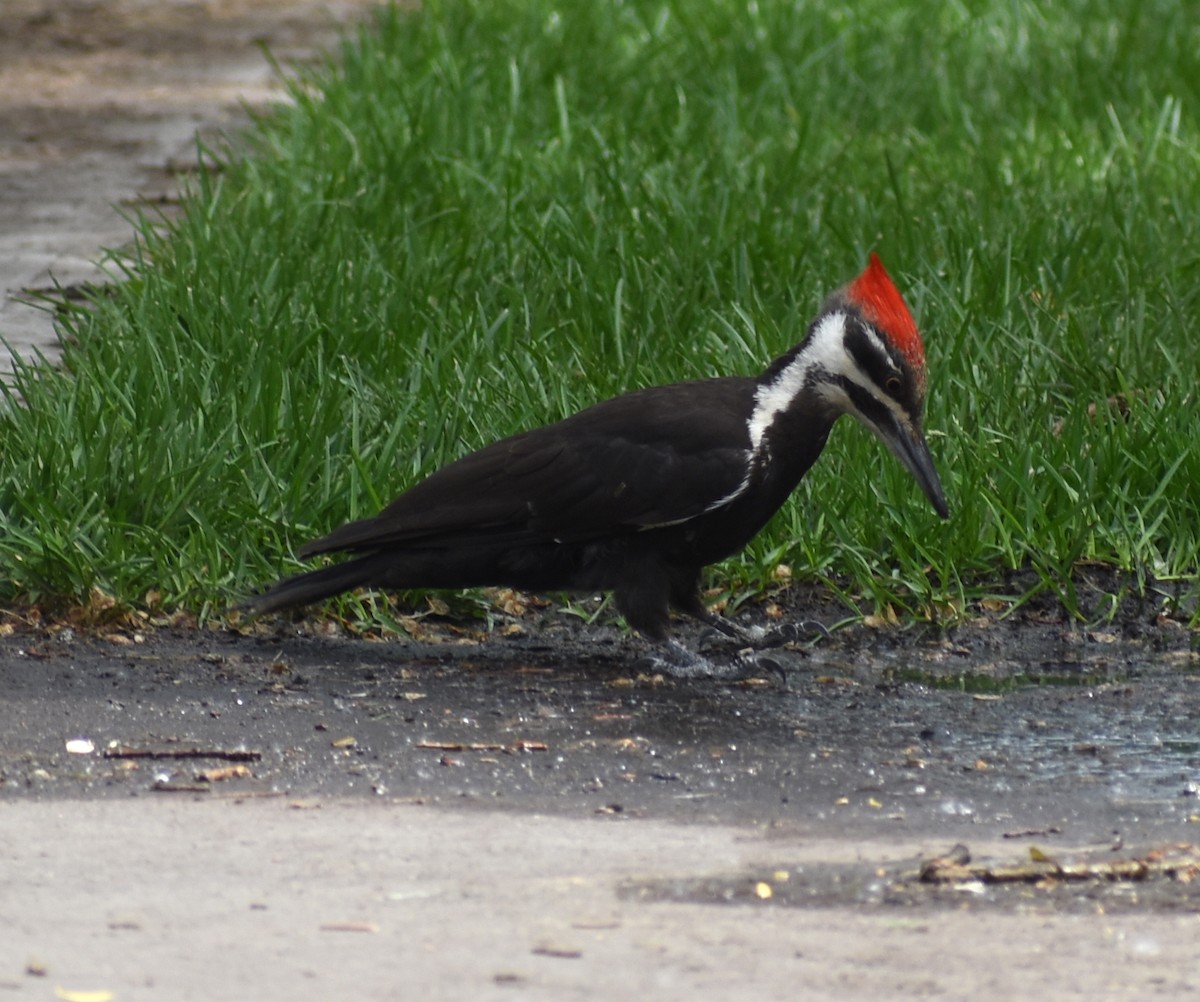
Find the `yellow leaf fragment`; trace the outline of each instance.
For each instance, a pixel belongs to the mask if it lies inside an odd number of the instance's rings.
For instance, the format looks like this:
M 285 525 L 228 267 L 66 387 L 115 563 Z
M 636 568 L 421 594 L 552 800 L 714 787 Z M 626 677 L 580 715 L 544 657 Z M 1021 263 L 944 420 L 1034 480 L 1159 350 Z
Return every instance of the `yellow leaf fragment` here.
M 115 998 L 114 993 L 108 990 L 74 990 L 66 989 L 60 986 L 55 986 L 55 997 L 66 1002 L 110 1002 Z

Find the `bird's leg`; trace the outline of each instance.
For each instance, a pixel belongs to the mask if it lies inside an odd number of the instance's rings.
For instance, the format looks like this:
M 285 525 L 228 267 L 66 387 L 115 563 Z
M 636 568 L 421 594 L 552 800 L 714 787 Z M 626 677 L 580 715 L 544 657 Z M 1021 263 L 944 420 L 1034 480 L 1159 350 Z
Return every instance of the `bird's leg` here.
M 614 596 L 618 608 L 632 627 L 655 645 L 656 652 L 644 659 L 650 668 L 678 678 L 706 678 L 736 680 L 761 676 L 765 671 L 777 677 L 786 689 L 786 678 L 779 664 L 768 658 L 759 658 L 738 627 L 709 612 L 702 602 L 699 590 L 699 571 L 688 573 L 672 581 L 658 568 L 649 566 L 633 583 L 615 590 Z M 727 663 L 716 663 L 684 646 L 670 636 L 670 604 L 698 618 L 712 617 L 724 624 L 726 635 L 743 643 L 744 648 Z

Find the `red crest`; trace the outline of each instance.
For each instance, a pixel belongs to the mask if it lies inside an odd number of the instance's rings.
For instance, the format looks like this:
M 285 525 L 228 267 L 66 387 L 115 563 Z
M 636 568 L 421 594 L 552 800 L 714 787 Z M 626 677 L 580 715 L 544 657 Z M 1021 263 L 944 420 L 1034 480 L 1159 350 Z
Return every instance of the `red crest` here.
M 872 251 L 867 268 L 848 287 L 847 294 L 874 326 L 897 347 L 918 375 L 923 375 L 925 362 L 923 345 L 915 323 L 904 301 L 877 254 Z

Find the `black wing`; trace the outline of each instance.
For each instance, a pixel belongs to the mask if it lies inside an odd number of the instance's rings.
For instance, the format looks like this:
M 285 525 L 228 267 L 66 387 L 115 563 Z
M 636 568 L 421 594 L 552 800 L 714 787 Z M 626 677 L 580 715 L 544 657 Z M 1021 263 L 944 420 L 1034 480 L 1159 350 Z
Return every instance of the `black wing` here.
M 602 402 L 557 423 L 499 441 L 445 466 L 398 497 L 375 517 L 347 524 L 301 549 L 302 557 L 338 550 L 360 550 L 395 544 L 445 543 L 464 538 L 577 540 L 689 520 L 734 494 L 743 486 L 750 449 L 747 420 L 753 406 L 754 379 L 731 377 L 650 388 Z

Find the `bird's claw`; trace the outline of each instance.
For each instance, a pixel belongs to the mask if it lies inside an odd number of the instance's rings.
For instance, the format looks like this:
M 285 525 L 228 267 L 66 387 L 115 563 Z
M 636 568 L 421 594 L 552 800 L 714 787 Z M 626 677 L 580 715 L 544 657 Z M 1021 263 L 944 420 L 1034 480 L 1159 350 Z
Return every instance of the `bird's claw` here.
M 701 650 L 710 650 L 732 641 L 752 650 L 765 650 L 777 648 L 790 644 L 798 644 L 830 638 L 830 633 L 821 622 L 804 620 L 785 623 L 770 629 L 757 626 L 744 627 L 723 620 L 721 625 L 708 624 L 700 633 L 698 645 Z
M 787 623 L 767 631 L 757 638 L 754 646 L 759 649 L 771 649 L 791 643 L 799 644 L 804 642 L 830 638 L 830 633 L 824 625 L 816 621 L 801 620 Z
M 689 650 L 675 641 L 668 641 L 654 653 L 638 660 L 637 665 L 642 670 L 662 673 L 675 678 L 686 679 L 706 678 L 723 681 L 740 681 L 767 676 L 778 682 L 782 688 L 788 689 L 787 676 L 782 664 L 776 658 L 763 654 L 751 647 L 746 647 L 736 652 L 731 658 L 715 661 Z
M 768 676 L 778 683 L 783 690 L 789 689 L 788 677 L 782 665 L 777 659 L 761 653 L 753 648 L 745 648 L 737 652 L 732 663 L 735 673 L 728 676 L 731 680 L 744 680 Z

